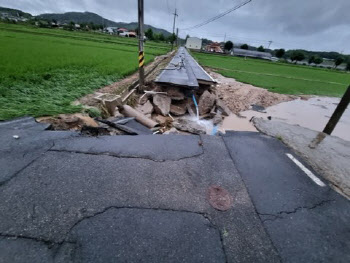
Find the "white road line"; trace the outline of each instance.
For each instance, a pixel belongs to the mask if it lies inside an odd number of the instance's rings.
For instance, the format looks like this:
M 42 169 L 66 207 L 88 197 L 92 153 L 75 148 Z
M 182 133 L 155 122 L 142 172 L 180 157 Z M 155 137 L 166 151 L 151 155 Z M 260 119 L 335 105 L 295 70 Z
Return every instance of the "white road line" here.
M 292 154 L 286 153 L 286 154 L 301 170 L 311 179 L 318 185 L 322 187 L 327 186 L 317 177 L 308 169 L 293 156 Z

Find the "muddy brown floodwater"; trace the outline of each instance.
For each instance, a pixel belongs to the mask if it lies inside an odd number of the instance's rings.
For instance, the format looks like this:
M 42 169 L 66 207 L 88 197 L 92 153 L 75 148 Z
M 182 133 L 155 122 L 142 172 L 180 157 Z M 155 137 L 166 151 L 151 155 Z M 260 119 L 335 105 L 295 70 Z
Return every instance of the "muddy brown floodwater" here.
M 339 98 L 323 97 L 315 97 L 308 100 L 303 100 L 299 99 L 282 103 L 266 108 L 266 113 L 257 112 L 252 110 L 244 111 L 240 113 L 244 118 L 240 118 L 236 116 L 230 116 L 226 118 L 222 126 L 224 130 L 257 131 L 253 125 L 249 120 L 253 117 L 260 117 L 266 119 L 269 115 L 274 120 L 282 121 L 291 124 L 297 125 L 317 131 L 322 131 L 333 113 L 340 100 Z M 332 135 L 339 137 L 350 142 L 350 109 L 348 108 L 343 115 L 337 126 L 333 132 Z

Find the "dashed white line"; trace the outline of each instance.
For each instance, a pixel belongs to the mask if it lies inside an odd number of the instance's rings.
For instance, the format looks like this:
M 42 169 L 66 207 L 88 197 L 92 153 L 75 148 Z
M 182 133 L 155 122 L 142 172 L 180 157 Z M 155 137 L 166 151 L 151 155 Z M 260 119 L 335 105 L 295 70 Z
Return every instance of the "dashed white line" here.
M 286 154 L 301 170 L 312 180 L 318 185 L 322 187 L 323 187 L 327 186 L 317 177 L 308 169 L 293 156 L 292 154 L 286 153 Z

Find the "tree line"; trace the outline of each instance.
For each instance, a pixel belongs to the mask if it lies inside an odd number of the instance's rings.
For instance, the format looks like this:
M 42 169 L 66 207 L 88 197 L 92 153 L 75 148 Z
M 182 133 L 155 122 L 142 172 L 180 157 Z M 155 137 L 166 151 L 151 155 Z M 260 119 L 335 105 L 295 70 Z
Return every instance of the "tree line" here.
M 318 66 L 324 62 L 324 58 L 319 55 L 313 55 L 318 52 L 312 52 L 301 50 L 292 50 L 286 51 L 284 48 L 279 49 L 271 50 L 273 55 L 280 59 L 290 59 L 294 63 L 300 62 L 306 60 L 309 65 L 313 64 Z M 335 69 L 340 65 L 345 62 L 346 64 L 346 70 L 350 72 L 350 56 L 343 56 L 336 52 L 319 52 L 319 53 L 323 54 L 327 53 L 333 56 L 332 60 L 334 61 L 334 67 Z M 234 47 L 233 41 L 227 41 L 224 45 L 225 51 L 231 51 Z M 260 52 L 266 52 L 266 50 L 263 46 L 259 46 L 256 50 Z M 239 46 L 242 49 L 248 50 L 249 48 L 248 44 L 243 44 Z M 334 56 L 334 53 L 339 55 Z

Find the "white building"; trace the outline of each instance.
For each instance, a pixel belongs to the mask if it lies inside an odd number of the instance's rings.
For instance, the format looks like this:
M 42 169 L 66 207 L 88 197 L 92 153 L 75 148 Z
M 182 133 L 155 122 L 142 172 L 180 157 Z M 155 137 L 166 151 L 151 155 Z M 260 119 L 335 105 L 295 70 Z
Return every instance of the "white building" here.
M 186 44 L 186 48 L 189 49 L 197 50 L 201 50 L 202 46 L 202 39 L 195 37 L 191 37 L 187 38 Z

